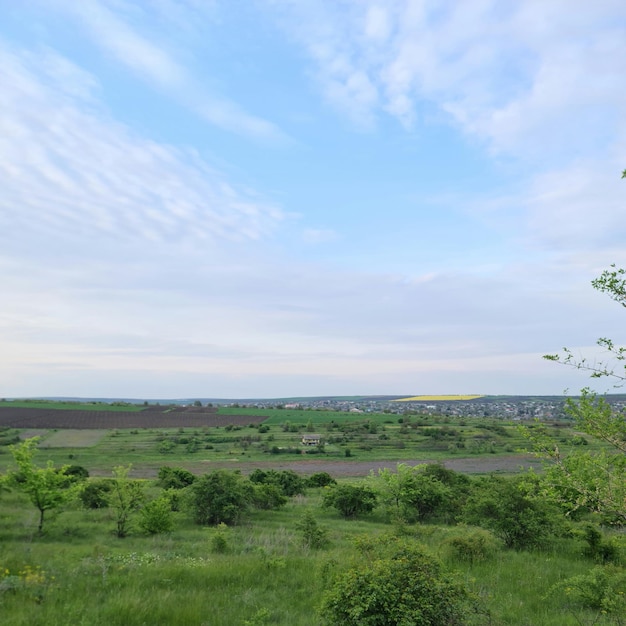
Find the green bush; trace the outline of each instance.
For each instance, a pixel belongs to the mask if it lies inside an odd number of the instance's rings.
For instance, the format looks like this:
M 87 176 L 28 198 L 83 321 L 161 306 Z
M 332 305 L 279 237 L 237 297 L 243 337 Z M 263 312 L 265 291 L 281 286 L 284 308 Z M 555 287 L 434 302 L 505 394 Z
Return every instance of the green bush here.
M 212 534 L 210 543 L 211 551 L 216 554 L 226 554 L 229 550 L 229 545 L 228 534 L 229 530 L 227 525 L 221 522 L 217 527 L 216 531 Z
M 377 503 L 377 496 L 375 492 L 366 486 L 344 484 L 332 487 L 323 495 L 323 506 L 329 508 L 334 508 L 338 511 L 346 518 L 354 518 L 362 514 L 371 512 L 375 507 Z
M 166 496 L 162 496 L 148 503 L 140 510 L 139 517 L 139 526 L 142 531 L 152 535 L 172 532 L 174 526 L 174 522 L 169 498 Z
M 375 546 L 374 554 L 337 576 L 322 598 L 321 614 L 328 624 L 347 626 L 460 626 L 471 622 L 474 603 L 468 591 L 451 576 L 443 572 L 440 563 L 416 544 L 397 540 L 395 545 Z
M 196 523 L 207 525 L 216 525 L 220 523 L 232 524 L 237 523 L 247 511 L 253 499 L 253 485 L 238 472 L 223 470 L 216 470 L 197 479 L 191 487 L 190 507 Z
M 524 479 L 508 479 L 492 476 L 475 484 L 464 508 L 462 516 L 466 523 L 483 527 L 493 531 L 498 537 L 502 539 L 507 547 L 517 549 L 527 549 L 545 546 L 553 537 L 560 523 L 555 510 L 546 500 L 528 497 L 524 490 Z
M 335 485 L 337 482 L 329 473 L 325 472 L 318 472 L 309 476 L 306 481 L 307 486 L 312 487 L 323 487 L 331 485 Z
M 324 528 L 320 527 L 317 522 L 311 511 L 307 510 L 298 521 L 296 524 L 296 528 L 301 533 L 304 546 L 313 549 L 319 549 L 325 547 L 328 543 L 328 531 Z
M 163 466 L 159 469 L 158 476 L 158 481 L 161 486 L 166 489 L 182 489 L 194 483 L 195 477 L 192 473 L 187 470 L 177 467 Z
M 605 540 L 601 531 L 592 524 L 586 524 L 583 529 L 583 536 L 587 544 L 583 552 L 585 556 L 593 559 L 598 562 L 602 563 L 617 562 L 620 558 L 620 551 L 617 545 L 613 542 Z
M 450 559 L 473 563 L 484 561 L 494 557 L 500 548 L 500 543 L 490 531 L 483 529 L 467 529 L 444 540 L 443 545 L 443 553 Z
M 549 595 L 560 597 L 568 608 L 575 608 L 590 609 L 617 619 L 614 623 L 623 624 L 620 620 L 626 613 L 626 572 L 621 568 L 611 565 L 594 567 L 588 574 L 572 577 L 556 585 L 550 590 Z
M 286 504 L 288 500 L 287 496 L 284 495 L 282 489 L 278 485 L 271 483 L 262 483 L 258 484 L 254 484 L 254 489 L 252 495 L 252 503 L 256 508 L 264 510 L 274 510 L 278 509 Z
M 107 479 L 100 479 L 98 480 L 93 480 L 84 484 L 79 496 L 79 498 L 84 508 L 91 509 L 108 508 L 108 495 L 112 488 L 112 482 Z

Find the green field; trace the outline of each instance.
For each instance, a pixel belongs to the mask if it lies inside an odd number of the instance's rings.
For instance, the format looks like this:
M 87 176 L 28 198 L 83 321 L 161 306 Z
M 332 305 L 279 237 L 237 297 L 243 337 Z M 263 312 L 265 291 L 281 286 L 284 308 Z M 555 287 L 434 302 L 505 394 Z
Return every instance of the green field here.
M 581 554 L 585 543 L 575 534 L 553 537 L 542 549 L 514 550 L 498 546 L 494 553 L 471 563 L 449 553 L 450 538 L 473 533 L 472 526 L 452 526 L 436 522 L 400 526 L 392 524 L 382 510 L 355 520 L 345 520 L 333 510 L 321 507 L 324 489 L 308 488 L 305 495 L 294 497 L 283 508 L 273 511 L 251 510 L 244 523 L 221 530 L 196 525 L 185 510 L 174 513 L 174 530 L 165 534 L 148 535 L 135 525 L 126 539 L 114 537 L 115 516 L 111 508 L 88 510 L 74 502 L 49 518 L 44 535 L 36 534 L 36 516 L 31 504 L 17 491 L 2 494 L 0 514 L 0 610 L 3 624 L 14 626 L 40 626 L 78 624 L 93 626 L 138 626 L 148 624 L 175 626 L 219 626 L 272 624 L 287 626 L 337 626 L 321 620 L 318 610 L 326 589 L 357 558 L 355 539 L 390 535 L 415 544 L 442 561 L 443 566 L 480 599 L 481 613 L 466 624 L 501 626 L 566 626 L 619 624 L 598 611 L 573 606 L 564 595 L 547 596 L 549 588 L 573 575 L 586 575 L 595 563 Z M 328 533 L 329 544 L 316 551 L 304 545 L 297 524 L 307 509 Z M 149 498 L 155 498 L 161 491 L 152 481 L 142 481 Z M 224 543 L 215 542 L 220 533 Z

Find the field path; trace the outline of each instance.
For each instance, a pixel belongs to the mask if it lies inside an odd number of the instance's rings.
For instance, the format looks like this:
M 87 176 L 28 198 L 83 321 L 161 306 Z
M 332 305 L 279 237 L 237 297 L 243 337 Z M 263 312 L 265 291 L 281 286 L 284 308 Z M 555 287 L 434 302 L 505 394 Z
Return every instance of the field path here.
M 327 472 L 335 477 L 362 477 L 381 468 L 395 468 L 400 461 L 354 461 L 341 460 L 333 461 L 326 459 L 306 459 L 308 460 L 262 461 L 251 462 L 245 461 L 196 461 L 177 464 L 195 474 L 200 475 L 219 469 L 239 470 L 245 474 L 252 472 L 255 468 L 264 469 L 289 470 L 306 475 L 318 472 Z M 448 458 L 442 464 L 452 470 L 468 474 L 517 473 L 531 467 L 540 468 L 540 462 L 531 455 L 521 454 L 504 455 L 476 456 L 462 458 Z M 159 467 L 152 467 L 144 464 L 133 472 L 133 477 L 156 478 Z M 432 462 L 432 460 L 408 460 L 403 462 L 410 466 Z

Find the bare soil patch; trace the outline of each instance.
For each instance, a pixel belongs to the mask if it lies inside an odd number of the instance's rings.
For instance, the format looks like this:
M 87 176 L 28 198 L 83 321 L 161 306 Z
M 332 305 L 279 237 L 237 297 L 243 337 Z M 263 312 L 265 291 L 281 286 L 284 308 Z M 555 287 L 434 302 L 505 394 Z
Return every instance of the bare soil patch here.
M 138 412 L 52 409 L 36 408 L 0 407 L 0 426 L 5 426 L 23 429 L 104 429 L 167 428 L 190 427 L 196 428 L 232 425 L 239 426 L 262 423 L 268 417 L 248 415 L 221 415 L 212 410 L 199 410 L 195 407 L 171 409 L 165 408 L 156 410 L 151 408 Z
M 353 477 L 363 477 L 382 468 L 394 469 L 399 461 L 356 461 L 317 459 L 299 460 L 244 462 L 234 460 L 223 461 L 200 460 L 178 464 L 195 474 L 200 475 L 219 469 L 241 470 L 245 475 L 256 469 L 292 470 L 300 474 L 309 475 L 318 472 L 327 472 L 336 478 Z M 530 454 L 514 454 L 510 455 L 496 455 L 446 459 L 442 465 L 457 472 L 472 474 L 485 474 L 496 473 L 513 474 L 532 468 L 540 468 L 540 462 Z M 157 477 L 158 467 L 136 467 L 135 476 L 146 478 Z M 412 466 L 424 463 L 432 463 L 432 460 L 411 460 L 402 462 Z

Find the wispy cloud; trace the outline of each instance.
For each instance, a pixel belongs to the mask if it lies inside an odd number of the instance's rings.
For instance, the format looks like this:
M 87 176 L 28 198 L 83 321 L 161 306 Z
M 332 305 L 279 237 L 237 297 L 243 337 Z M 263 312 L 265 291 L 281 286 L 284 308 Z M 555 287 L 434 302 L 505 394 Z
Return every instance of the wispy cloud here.
M 277 0 L 271 3 L 289 33 L 309 54 L 324 96 L 359 123 L 372 122 L 385 111 L 408 127 L 414 126 L 425 101 L 432 103 L 463 129 L 488 141 L 493 150 L 515 153 L 525 152 L 534 156 L 551 149 L 563 150 L 589 142 L 589 133 L 577 133 L 581 123 L 596 125 L 602 134 L 605 115 L 623 119 L 626 99 L 623 88 L 625 72 L 622 60 L 626 54 L 626 7 L 618 0 L 591 4 L 557 1 L 502 4 L 494 0 L 448 1 L 370 0 L 355 2 L 295 2 Z
M 186 240 L 256 240 L 269 234 L 281 219 L 281 211 L 238 189 L 193 153 L 145 139 L 111 118 L 94 95 L 97 85 L 94 78 L 65 59 L 50 51 L 25 54 L 0 46 L 0 80 L 4 86 L 0 104 L 0 185 L 3 191 L 0 201 L 0 219 L 5 240 L 9 232 L 45 232 L 47 236 L 127 238 L 158 242 Z
M 616 262 L 624 257 L 619 247 L 625 236 L 623 214 L 624 183 L 619 182 L 626 139 L 626 4 L 615 0 L 597 3 L 555 1 L 506 3 L 490 0 L 444 1 L 374 0 L 337 2 L 277 0 L 267 4 L 296 43 L 306 50 L 321 94 L 359 127 L 373 128 L 386 115 L 410 130 L 432 122 L 447 123 L 478 142 L 492 155 L 524 163 L 517 191 L 509 189 L 509 198 L 483 197 L 457 199 L 469 211 L 490 205 L 493 218 L 508 223 L 508 232 L 518 231 L 518 244 L 566 256 L 594 252 L 597 260 L 612 254 Z
M 167 42 L 158 39 L 158 33 L 141 33 L 129 18 L 134 17 L 136 22 L 147 21 L 153 17 L 152 11 L 122 0 L 111 2 L 104 0 L 91 0 L 87 2 L 74 2 L 70 0 L 58 0 L 53 6 L 76 20 L 80 27 L 86 29 L 93 41 L 111 58 L 132 72 L 142 80 L 154 86 L 210 123 L 229 131 L 265 140 L 284 141 L 287 136 L 274 123 L 246 111 L 237 103 L 206 88 L 201 79 L 193 75 L 187 64 L 177 59 L 175 52 L 167 50 Z M 170 17 L 174 20 L 169 26 L 175 25 L 184 30 L 193 26 L 193 19 L 209 24 L 211 3 L 201 6 L 194 3 L 181 3 L 177 7 L 168 2 L 161 2 L 157 7 L 164 18 Z

